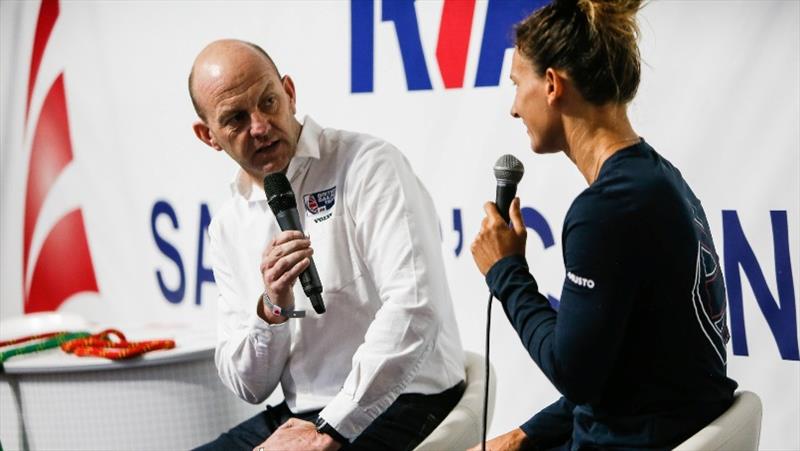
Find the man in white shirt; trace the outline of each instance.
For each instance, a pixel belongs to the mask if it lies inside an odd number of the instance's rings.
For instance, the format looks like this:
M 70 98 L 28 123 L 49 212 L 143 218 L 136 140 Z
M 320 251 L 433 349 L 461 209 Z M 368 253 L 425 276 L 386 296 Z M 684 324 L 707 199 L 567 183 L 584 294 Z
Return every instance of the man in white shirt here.
M 295 117 L 295 88 L 290 76 L 280 76 L 274 63 L 260 47 L 243 41 L 224 40 L 211 43 L 196 58 L 189 81 L 190 95 L 200 119 L 193 125 L 196 136 L 210 147 L 224 151 L 241 166 L 232 185 L 232 197 L 215 216 L 209 229 L 212 264 L 220 293 L 218 335 L 215 359 L 221 380 L 240 397 L 254 404 L 264 401 L 281 382 L 286 401 L 237 426 L 201 449 L 339 449 L 410 449 L 427 436 L 459 400 L 464 386 L 463 355 L 444 270 L 435 210 L 429 196 L 400 152 L 390 144 L 371 136 L 323 128 L 307 117 L 302 124 Z M 292 185 L 307 236 L 295 231 L 281 232 L 261 186 L 265 175 L 282 170 Z M 315 314 L 296 280 L 313 255 L 324 290 L 325 314 Z M 307 312 L 305 318 L 286 318 L 299 309 Z

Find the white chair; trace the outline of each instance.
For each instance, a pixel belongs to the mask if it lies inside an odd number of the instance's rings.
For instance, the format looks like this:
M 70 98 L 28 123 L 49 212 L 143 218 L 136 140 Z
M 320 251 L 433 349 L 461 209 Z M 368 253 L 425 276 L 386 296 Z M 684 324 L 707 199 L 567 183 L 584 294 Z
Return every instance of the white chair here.
M 485 364 L 484 357 L 472 352 L 465 352 L 466 382 L 466 388 L 462 397 L 450 413 L 425 440 L 416 447 L 414 451 L 464 450 L 480 442 L 482 435 L 483 400 L 485 383 Z M 490 366 L 489 397 L 487 419 L 487 423 L 491 425 L 496 384 L 494 370 Z
M 760 398 L 754 393 L 747 391 L 742 391 L 735 394 L 735 398 L 731 407 L 719 417 L 675 448 L 676 451 L 713 451 L 720 450 L 743 451 L 758 450 L 762 415 L 762 404 Z

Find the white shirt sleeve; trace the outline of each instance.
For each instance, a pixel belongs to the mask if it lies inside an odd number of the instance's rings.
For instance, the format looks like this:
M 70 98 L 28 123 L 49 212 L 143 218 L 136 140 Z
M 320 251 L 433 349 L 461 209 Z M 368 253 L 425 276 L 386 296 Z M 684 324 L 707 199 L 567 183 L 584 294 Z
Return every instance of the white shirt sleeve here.
M 353 163 L 345 183 L 349 219 L 355 223 L 356 245 L 360 258 L 378 290 L 382 304 L 366 333 L 365 340 L 353 356 L 351 370 L 341 390 L 319 415 L 350 441 L 358 436 L 371 422 L 390 406 L 415 377 L 427 356 L 435 346 L 441 323 L 440 304 L 449 299 L 445 280 L 434 280 L 428 267 L 435 268 L 441 256 L 437 216 L 430 198 L 399 151 L 387 144 L 387 148 L 371 150 L 359 156 Z
M 241 398 L 250 403 L 259 403 L 266 399 L 277 386 L 290 351 L 290 329 L 287 322 L 272 326 L 258 316 L 257 311 L 260 293 L 241 293 L 241 284 L 237 284 L 233 275 L 243 269 L 231 266 L 224 252 L 233 245 L 226 237 L 218 222 L 212 221 L 209 230 L 210 242 L 209 247 L 216 284 L 219 290 L 218 307 L 218 325 L 215 361 L 219 375 L 224 384 Z

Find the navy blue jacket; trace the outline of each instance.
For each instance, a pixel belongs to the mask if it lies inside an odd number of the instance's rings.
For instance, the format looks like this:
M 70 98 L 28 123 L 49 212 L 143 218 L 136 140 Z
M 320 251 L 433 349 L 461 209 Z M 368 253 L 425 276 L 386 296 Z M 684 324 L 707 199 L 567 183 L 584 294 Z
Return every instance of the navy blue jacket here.
M 617 152 L 604 163 L 596 181 L 575 199 L 565 218 L 562 239 L 566 274 L 558 312 L 539 291 L 523 256 L 509 256 L 494 264 L 485 279 L 531 356 L 563 397 L 531 418 L 521 427 L 540 449 L 566 444 L 570 449 L 668 449 L 686 439 L 729 407 L 737 384 L 726 376 L 726 299 L 721 269 L 703 208 L 679 171 L 643 141 Z

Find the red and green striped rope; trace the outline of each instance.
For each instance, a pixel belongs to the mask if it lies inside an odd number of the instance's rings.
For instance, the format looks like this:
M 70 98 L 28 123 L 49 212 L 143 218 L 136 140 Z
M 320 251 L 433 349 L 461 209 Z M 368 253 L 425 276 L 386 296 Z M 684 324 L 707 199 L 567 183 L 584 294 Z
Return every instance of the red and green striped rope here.
M 8 359 L 15 356 L 37 352 L 52 348 L 59 347 L 67 353 L 72 353 L 78 356 L 92 356 L 106 358 L 114 360 L 132 358 L 151 351 L 163 349 L 171 349 L 175 347 L 175 340 L 154 340 L 134 342 L 129 342 L 123 333 L 115 329 L 108 329 L 93 335 L 87 332 L 53 332 L 17 338 L 0 342 L 0 347 L 23 343 L 36 340 L 42 340 L 40 342 L 0 352 L 0 365 Z
M 31 344 L 0 352 L 0 365 L 8 359 L 14 356 L 38 352 L 48 349 L 59 347 L 64 343 L 71 340 L 80 339 L 91 335 L 87 332 L 80 332 L 63 332 L 51 334 L 43 334 L 39 336 L 21 337 L 24 339 L 9 340 L 10 344 L 15 344 L 42 338 L 53 337 L 33 344 Z
M 154 340 L 135 342 L 129 342 L 123 333 L 115 329 L 107 329 L 97 334 L 87 337 L 70 341 L 62 344 L 61 347 L 65 352 L 72 353 L 78 356 L 91 356 L 107 358 L 114 360 L 125 359 L 135 357 L 150 351 L 164 349 L 171 349 L 175 347 L 175 340 Z M 110 338 L 115 336 L 116 340 Z

